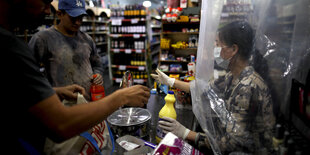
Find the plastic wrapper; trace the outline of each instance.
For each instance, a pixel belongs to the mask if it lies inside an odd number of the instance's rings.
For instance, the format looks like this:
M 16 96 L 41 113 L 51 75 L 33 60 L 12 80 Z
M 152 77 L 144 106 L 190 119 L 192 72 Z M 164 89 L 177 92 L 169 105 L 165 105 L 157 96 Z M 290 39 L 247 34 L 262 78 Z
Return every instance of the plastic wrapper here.
M 289 116 L 290 92 L 292 78 L 304 83 L 310 66 L 310 52 L 310 14 L 307 8 L 310 6 L 310 1 L 306 0 L 288 1 L 287 2 L 263 0 L 229 0 L 225 1 L 219 0 L 213 0 L 211 1 L 202 1 L 200 29 L 196 68 L 196 79 L 190 83 L 193 111 L 201 127 L 207 136 L 210 146 L 215 154 L 243 154 L 250 153 L 267 154 L 270 150 L 268 143 L 270 143 L 275 120 L 279 116 Z M 251 76 L 255 73 L 260 80 L 256 83 L 257 87 L 248 86 L 254 88 L 248 90 L 237 87 L 233 89 L 228 93 L 227 87 L 232 83 L 227 83 L 227 77 L 231 71 L 219 67 L 215 61 L 214 56 L 215 41 L 219 30 L 227 24 L 235 21 L 243 21 L 250 24 L 253 29 L 254 37 L 250 42 L 253 44 L 248 59 L 249 64 L 248 73 L 253 69 Z M 240 80 L 237 86 L 251 84 L 251 80 Z M 260 100 L 261 105 L 252 105 L 256 100 Z M 260 131 L 262 127 L 265 127 L 266 131 Z M 264 140 L 258 140 L 257 137 L 263 137 Z M 236 95 L 232 98 L 226 94 Z M 249 75 L 244 73 L 243 76 L 246 77 Z M 245 28 L 241 25 L 240 29 Z M 249 95 L 249 97 L 242 96 Z

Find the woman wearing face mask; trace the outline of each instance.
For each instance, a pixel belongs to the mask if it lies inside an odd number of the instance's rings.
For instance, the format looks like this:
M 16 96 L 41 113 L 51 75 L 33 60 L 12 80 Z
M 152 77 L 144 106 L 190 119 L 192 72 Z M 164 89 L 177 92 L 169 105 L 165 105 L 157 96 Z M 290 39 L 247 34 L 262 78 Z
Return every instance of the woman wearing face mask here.
M 272 128 L 274 127 L 275 119 L 273 113 L 271 96 L 267 86 L 259 74 L 255 71 L 253 67 L 249 65 L 249 60 L 253 47 L 254 32 L 249 24 L 245 22 L 236 21 L 226 25 L 222 28 L 218 30 L 216 41 L 216 46 L 214 50 L 215 64 L 227 71 L 226 75 L 214 80 L 213 78 L 209 83 L 209 88 L 216 92 L 219 98 L 223 100 L 223 106 L 225 109 L 218 110 L 226 114 L 218 114 L 215 108 L 213 109 L 218 115 L 220 121 L 213 123 L 219 134 L 213 135 L 212 139 L 214 139 L 222 154 L 228 154 L 232 152 L 239 152 L 255 154 L 267 154 L 271 150 Z M 163 118 L 167 121 L 159 121 L 159 126 L 167 132 L 171 132 L 184 139 L 194 142 L 201 149 L 206 147 L 211 148 L 205 133 L 197 133 L 188 129 L 175 120 L 170 118 Z M 152 74 L 153 78 L 160 83 L 175 87 L 190 93 L 190 85 L 191 84 L 170 78 L 161 71 L 157 70 L 158 75 Z

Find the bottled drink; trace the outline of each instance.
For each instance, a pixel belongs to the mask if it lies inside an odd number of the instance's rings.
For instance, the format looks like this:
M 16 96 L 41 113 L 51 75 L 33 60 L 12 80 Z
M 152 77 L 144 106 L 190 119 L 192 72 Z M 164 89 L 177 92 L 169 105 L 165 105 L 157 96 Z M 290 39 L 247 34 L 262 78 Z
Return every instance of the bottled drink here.
M 104 97 L 105 97 L 105 92 L 104 87 L 103 85 L 95 84 L 93 81 L 92 84 L 90 88 L 91 96 L 92 101 L 98 100 Z M 95 73 L 93 76 L 93 79 L 97 77 L 97 76 Z
M 160 110 L 159 115 L 159 121 L 162 120 L 163 117 L 169 117 L 175 119 L 177 118 L 177 115 L 174 106 L 174 104 L 176 100 L 173 91 L 168 91 L 168 93 L 165 98 L 164 97 L 166 103 L 165 103 L 164 107 Z M 157 126 L 156 135 L 156 142 L 159 143 L 160 143 L 161 139 L 164 138 L 165 134 L 159 126 Z

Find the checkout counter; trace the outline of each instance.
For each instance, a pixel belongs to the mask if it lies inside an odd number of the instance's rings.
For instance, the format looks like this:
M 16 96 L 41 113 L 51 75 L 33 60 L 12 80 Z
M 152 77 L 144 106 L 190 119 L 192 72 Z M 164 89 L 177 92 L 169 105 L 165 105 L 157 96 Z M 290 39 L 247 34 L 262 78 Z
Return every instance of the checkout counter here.
M 155 138 L 156 136 L 156 132 L 158 120 L 158 116 L 159 112 L 164 105 L 165 105 L 165 101 L 164 99 L 166 95 L 166 94 L 162 93 L 164 94 L 151 94 L 148 103 L 145 108 L 148 110 L 151 116 L 150 120 L 148 122 L 147 133 L 148 131 L 148 136 L 142 136 L 140 137 L 136 135 L 130 135 L 126 134 L 125 136 L 122 132 L 122 136 L 117 136 L 114 130 L 114 133 L 113 131 L 115 147 L 113 154 L 117 155 L 120 154 L 125 154 L 126 151 L 119 145 L 120 139 L 129 138 L 129 139 L 138 140 L 135 142 L 140 144 L 139 139 L 143 139 L 144 141 L 149 142 L 152 144 L 158 145 Z M 192 131 L 195 127 L 197 122 L 193 113 L 191 109 L 187 107 L 188 108 L 175 108 L 177 115 L 177 121 L 178 121 L 183 125 Z M 129 153 L 129 155 L 134 154 L 136 153 Z M 118 129 L 116 132 L 119 131 Z

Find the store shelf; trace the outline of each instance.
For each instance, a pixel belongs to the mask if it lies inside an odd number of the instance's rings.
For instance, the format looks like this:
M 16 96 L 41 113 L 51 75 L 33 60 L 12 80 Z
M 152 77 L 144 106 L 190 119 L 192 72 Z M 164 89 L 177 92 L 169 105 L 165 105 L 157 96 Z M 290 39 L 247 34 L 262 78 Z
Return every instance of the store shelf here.
M 95 44 L 98 46 L 105 45 L 108 43 L 106 42 L 96 42 Z
M 136 22 L 143 21 L 147 21 L 145 20 L 147 19 L 143 18 L 138 19 L 140 18 L 134 18 L 132 19 L 122 19 L 122 22 L 131 22 L 132 24 Z
M 171 74 L 186 74 L 188 72 L 186 71 L 163 71 L 164 73 Z
M 91 20 L 84 20 L 81 22 L 88 23 L 95 23 L 108 24 L 109 22 L 110 21 L 105 21 Z
M 115 53 L 117 53 L 124 52 L 128 54 L 131 54 L 133 52 L 138 53 L 136 54 L 145 52 L 145 49 L 114 49 L 116 48 L 110 50 Z
M 160 33 L 152 33 L 152 36 L 156 36 L 162 34 Z
M 90 35 L 95 34 L 95 35 L 98 34 L 108 34 L 108 32 L 106 31 L 100 31 L 96 32 L 85 32 Z
M 161 25 L 151 25 L 151 28 L 161 28 Z
M 158 45 L 160 44 L 160 41 L 155 42 L 151 43 L 151 46 Z
M 155 50 L 157 51 L 153 51 L 151 54 L 152 57 L 158 54 L 159 54 L 159 50 Z
M 184 24 L 182 25 L 187 24 L 200 24 L 200 22 L 169 22 L 166 21 L 162 23 L 164 24 L 168 24 L 166 25 L 173 24 Z
M 172 48 L 170 49 L 177 50 L 192 50 L 197 51 L 199 49 L 195 48 Z
M 190 35 L 199 34 L 199 32 L 163 32 L 162 34 L 176 35 L 180 35 L 181 34 L 186 35 Z
M 126 37 L 130 37 L 137 38 L 137 39 L 141 37 L 146 37 L 146 34 L 110 34 L 109 36 L 113 38 Z
M 112 68 L 116 68 L 120 70 L 133 69 L 138 69 L 140 71 L 145 71 L 146 70 L 146 66 L 139 66 L 125 65 L 111 65 Z
M 199 30 L 200 22 L 168 22 L 164 21 L 162 25 L 162 29 L 161 40 L 163 43 L 161 47 L 171 47 L 167 49 L 160 48 L 158 66 L 160 67 L 167 67 L 170 69 L 171 65 L 178 65 L 182 71 L 166 71 L 163 73 L 170 74 L 181 74 L 181 76 L 185 76 L 183 75 L 186 74 L 188 69 L 186 64 L 190 62 L 185 60 L 192 55 L 196 56 L 197 54 L 197 48 L 188 48 L 188 46 L 183 46 L 187 48 L 172 48 L 172 44 L 177 44 L 181 42 L 184 42 L 190 45 L 194 45 L 198 43 L 199 35 Z M 180 57 L 180 58 L 185 61 L 171 60 L 166 60 L 164 59 L 169 59 L 171 56 L 175 58 Z
M 190 63 L 188 61 L 184 61 L 172 60 L 160 60 L 160 62 L 169 63 Z
M 133 82 L 139 84 L 147 83 L 147 79 L 133 79 Z M 122 78 L 113 78 L 113 81 L 117 82 L 115 83 L 120 83 L 122 80 Z

